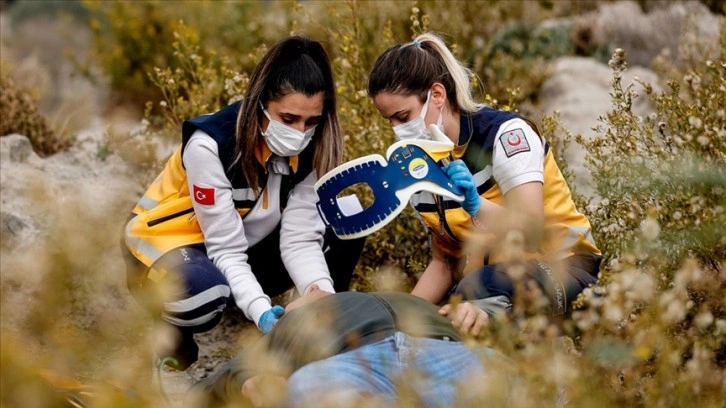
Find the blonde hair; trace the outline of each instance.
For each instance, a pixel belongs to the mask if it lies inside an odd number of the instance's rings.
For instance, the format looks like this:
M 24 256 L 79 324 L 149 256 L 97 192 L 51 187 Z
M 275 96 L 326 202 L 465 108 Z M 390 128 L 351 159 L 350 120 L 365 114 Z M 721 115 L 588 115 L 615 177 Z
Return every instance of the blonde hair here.
M 439 82 L 443 85 L 454 108 L 459 111 L 476 112 L 483 108 L 485 104 L 474 102 L 470 78 L 479 81 L 475 74 L 457 59 L 439 36 L 429 32 L 417 36 L 413 42 L 396 45 L 388 49 L 377 58 L 369 75 L 368 88 L 369 97 L 373 97 L 382 92 L 405 95 L 419 95 L 422 101 L 433 83 Z

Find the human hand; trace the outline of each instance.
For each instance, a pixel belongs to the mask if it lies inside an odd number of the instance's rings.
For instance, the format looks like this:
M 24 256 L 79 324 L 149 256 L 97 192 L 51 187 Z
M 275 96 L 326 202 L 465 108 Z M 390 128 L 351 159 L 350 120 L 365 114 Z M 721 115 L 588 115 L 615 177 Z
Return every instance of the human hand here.
M 256 375 L 249 378 L 243 383 L 242 390 L 242 395 L 250 401 L 253 407 L 258 408 L 279 407 L 285 394 L 285 388 L 288 380 L 283 376 L 264 374 L 266 375 Z
M 464 334 L 470 334 L 477 337 L 481 332 L 482 328 L 488 323 L 489 318 L 486 312 L 475 305 L 467 302 L 463 302 L 456 305 L 451 304 L 447 304 L 439 309 L 439 314 L 451 317 L 452 325 Z
M 304 295 L 294 300 L 287 305 L 284 312 L 288 313 L 300 307 L 301 306 L 310 302 L 329 295 L 333 293 L 325 291 L 319 288 L 318 284 L 313 284 L 307 291 Z
M 452 162 L 444 169 L 448 177 L 455 185 L 463 190 L 465 198 L 461 205 L 463 209 L 473 217 L 476 217 L 481 204 L 481 199 L 471 173 L 463 161 L 459 159 Z
M 259 328 L 263 333 L 267 333 L 273 329 L 279 318 L 283 316 L 286 310 L 281 306 L 277 305 L 267 311 L 263 313 L 259 321 Z

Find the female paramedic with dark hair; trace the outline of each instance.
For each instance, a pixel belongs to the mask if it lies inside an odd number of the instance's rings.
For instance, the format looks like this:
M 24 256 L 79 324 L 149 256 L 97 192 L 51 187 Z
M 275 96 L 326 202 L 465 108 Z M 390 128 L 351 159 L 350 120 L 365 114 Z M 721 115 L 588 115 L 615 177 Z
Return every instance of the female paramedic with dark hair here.
M 452 288 L 470 302 L 464 303 L 453 317 L 466 330 L 478 331 L 489 315 L 511 310 L 515 285 L 503 266 L 508 232 L 519 231 L 526 246 L 525 275 L 534 279 L 551 301 L 551 309 L 554 315 L 566 314 L 571 301 L 586 287 L 596 281 L 602 256 L 591 238 L 589 219 L 577 211 L 568 187 L 547 144 L 530 121 L 513 113 L 494 110 L 473 101 L 470 84 L 471 72 L 458 61 L 440 38 L 432 33 L 424 33 L 411 42 L 391 47 L 377 58 L 369 76 L 368 92 L 379 112 L 389 120 L 398 139 L 431 138 L 427 125 L 435 124 L 455 145 L 451 163 L 445 170 L 451 181 L 465 191 L 465 199 L 461 203 L 425 192 L 415 194 L 410 201 L 429 232 L 432 249 L 432 260 L 411 293 L 435 303 L 440 303 Z M 442 314 L 451 314 L 451 305 L 441 309 Z M 475 245 L 475 239 L 487 241 L 485 245 Z
M 172 328 L 177 338 L 170 347 L 155 346 L 157 355 L 175 357 L 184 369 L 198 358 L 198 347 L 192 335 L 213 328 L 219 321 L 230 299 L 264 332 L 269 332 L 284 311 L 283 306 L 272 306 L 270 296 L 277 296 L 293 286 L 303 295 L 314 285 L 328 292 L 347 291 L 364 240 L 341 241 L 326 229 L 316 209 L 317 196 L 312 188 L 318 177 L 340 163 L 343 150 L 343 136 L 338 122 L 334 81 L 329 57 L 320 43 L 301 36 L 291 36 L 272 46 L 253 71 L 244 99 L 230 105 L 215 113 L 194 118 L 183 123 L 181 145 L 172 155 L 161 173 L 137 203 L 124 232 L 129 264 L 128 281 L 133 293 L 140 294 L 137 288 L 156 287 L 161 283 L 176 283 L 177 291 L 161 305 L 149 305 L 162 313 L 159 323 Z

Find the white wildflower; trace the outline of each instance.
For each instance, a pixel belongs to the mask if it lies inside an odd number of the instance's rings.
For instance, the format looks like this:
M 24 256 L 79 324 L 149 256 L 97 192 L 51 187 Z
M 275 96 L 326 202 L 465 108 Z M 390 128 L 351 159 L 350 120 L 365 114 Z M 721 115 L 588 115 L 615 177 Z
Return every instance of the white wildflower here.
M 553 356 L 551 363 L 545 365 L 548 369 L 549 373 L 548 377 L 553 379 L 560 384 L 570 384 L 576 381 L 579 374 L 575 364 L 574 365 L 570 359 L 558 353 Z
M 656 282 L 650 275 L 643 273 L 634 274 L 634 278 L 626 293 L 626 299 L 636 302 L 646 302 L 650 300 L 655 293 L 656 287 Z
M 682 361 L 682 356 L 680 352 L 678 351 L 673 351 L 675 352 L 668 353 L 666 359 L 666 361 L 673 367 L 681 366 L 680 365 Z
M 652 217 L 647 217 L 642 223 L 640 229 L 641 229 L 641 233 L 644 238 L 648 240 L 655 240 L 658 236 L 660 232 L 660 228 L 658 223 L 656 219 Z
M 699 281 L 702 277 L 703 273 L 696 261 L 691 259 L 685 262 L 682 268 L 679 269 L 676 273 L 673 280 L 674 286 L 677 290 L 681 290 L 685 291 L 688 284 Z
M 726 320 L 722 319 L 718 319 L 715 324 L 716 328 L 715 333 L 713 333 L 717 336 L 726 334 Z
M 604 318 L 614 323 L 621 321 L 623 319 L 624 315 L 622 308 L 618 305 L 614 304 L 610 304 L 610 305 L 604 308 L 603 315 Z
M 697 129 L 699 129 L 702 127 L 703 123 L 701 119 L 697 117 L 693 116 L 689 116 L 688 121 L 691 126 Z
M 694 322 L 698 328 L 702 330 L 706 328 L 712 324 L 714 320 L 714 316 L 707 310 L 701 313 L 700 313 L 695 317 Z
M 681 300 L 677 298 L 677 297 L 673 291 L 666 291 L 661 297 L 659 303 L 662 313 L 661 319 L 666 323 L 674 324 L 684 319 L 686 315 L 686 310 L 685 306 Z
M 573 312 L 573 318 L 577 325 L 581 330 L 588 330 L 593 327 L 598 323 L 598 317 L 596 313 L 592 310 L 588 310 L 584 311 L 577 311 Z

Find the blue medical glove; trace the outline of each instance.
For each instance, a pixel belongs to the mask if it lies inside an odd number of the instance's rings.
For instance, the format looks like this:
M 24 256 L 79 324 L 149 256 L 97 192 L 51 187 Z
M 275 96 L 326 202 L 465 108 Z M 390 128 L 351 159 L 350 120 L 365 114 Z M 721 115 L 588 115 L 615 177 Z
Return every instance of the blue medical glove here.
M 285 310 L 282 306 L 276 305 L 267 311 L 263 313 L 259 321 L 259 328 L 263 333 L 267 333 L 272 330 L 275 325 L 279 319 L 284 314 Z
M 462 160 L 455 160 L 448 165 L 445 169 L 446 174 L 453 183 L 464 191 L 464 200 L 461 204 L 462 208 L 474 218 L 477 214 L 481 204 L 481 199 L 478 193 L 472 174 Z

